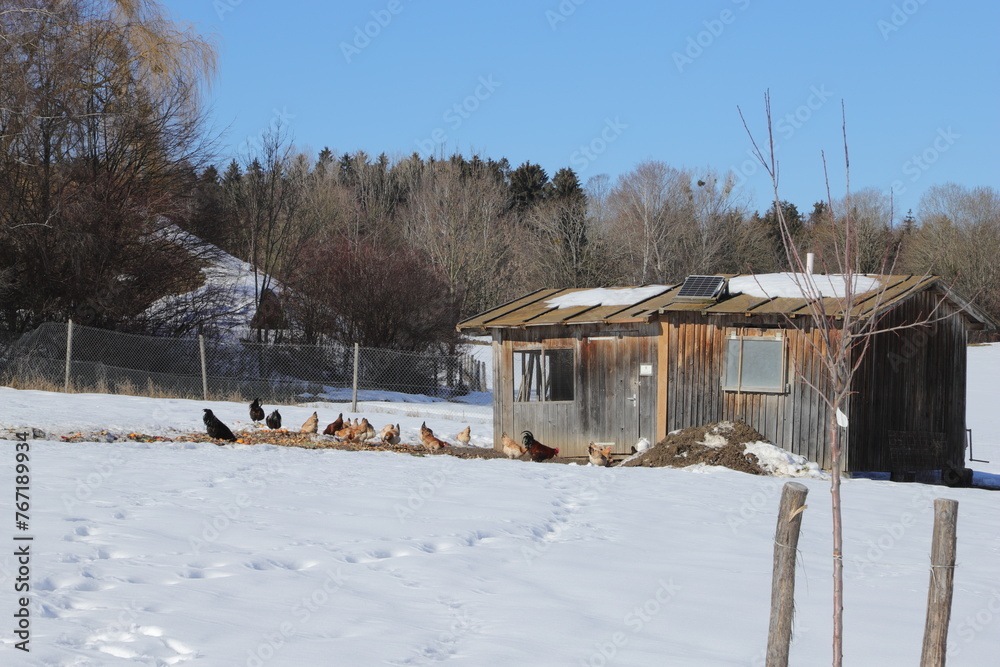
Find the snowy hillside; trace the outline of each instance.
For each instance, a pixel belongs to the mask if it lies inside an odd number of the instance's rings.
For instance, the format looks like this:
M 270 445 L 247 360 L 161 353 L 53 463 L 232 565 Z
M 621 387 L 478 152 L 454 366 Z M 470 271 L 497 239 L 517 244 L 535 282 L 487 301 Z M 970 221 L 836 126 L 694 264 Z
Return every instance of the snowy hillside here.
M 182 247 L 197 249 L 197 255 L 206 254 L 212 261 L 201 270 L 203 282 L 198 288 L 186 293 L 164 297 L 153 303 L 146 314 L 156 319 L 190 317 L 192 313 L 214 312 L 214 324 L 221 331 L 235 337 L 244 337 L 255 312 L 255 272 L 253 266 L 173 225 L 163 232 L 174 243 Z M 277 293 L 281 292 L 282 286 L 274 281 L 271 288 Z M 260 285 L 266 277 L 258 274 L 256 281 Z
M 63 442 L 59 435 L 85 430 L 173 435 L 202 429 L 202 407 L 210 407 L 232 427 L 246 426 L 245 404 L 0 390 L 0 429 L 36 426 L 49 434 L 28 444 L 30 487 L 29 530 L 19 531 L 14 522 L 15 441 L 0 441 L 6 468 L 1 505 L 10 537 L 30 536 L 30 654 L 16 649 L 12 615 L 19 609 L 13 541 L 0 557 L 0 588 L 7 629 L 0 633 L 0 665 L 297 665 L 529 665 L 762 665 L 767 633 L 775 512 L 783 479 L 748 475 L 724 469 L 607 468 L 385 453 L 195 443 Z M 950 640 L 949 667 L 992 665 L 1000 661 L 1000 588 L 996 576 L 1000 544 L 1000 493 L 854 478 L 844 482 L 846 604 L 845 664 L 910 665 L 919 661 L 927 593 L 933 498 L 958 499 L 958 564 Z M 830 663 L 831 573 L 828 482 L 803 478 L 810 492 L 801 536 L 792 665 L 821 665 Z M 969 421 L 976 435 L 975 454 L 994 463 L 973 463 L 979 484 L 1000 481 L 1000 391 L 993 384 L 1000 368 L 1000 346 L 971 347 Z M 421 420 L 449 439 L 467 424 L 424 413 L 422 404 L 406 404 L 385 421 L 401 421 L 404 440 L 414 440 Z M 281 407 L 286 424 L 301 424 L 316 406 Z M 472 425 L 473 445 L 492 445 L 487 420 Z M 320 408 L 321 425 L 347 407 Z M 378 427 L 384 416 L 365 411 Z

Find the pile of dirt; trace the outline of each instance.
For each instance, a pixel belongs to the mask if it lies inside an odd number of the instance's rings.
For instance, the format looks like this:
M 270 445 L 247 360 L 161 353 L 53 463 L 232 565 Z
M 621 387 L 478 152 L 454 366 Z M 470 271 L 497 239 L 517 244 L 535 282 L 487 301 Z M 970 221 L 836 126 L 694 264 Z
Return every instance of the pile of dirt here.
M 767 474 L 754 454 L 744 454 L 744 443 L 768 440 L 764 436 L 743 422 L 718 422 L 686 429 L 669 434 L 653 447 L 636 457 L 620 464 L 627 467 L 637 466 L 650 467 L 685 467 L 701 463 L 708 465 L 721 466 L 742 472 L 758 475 Z

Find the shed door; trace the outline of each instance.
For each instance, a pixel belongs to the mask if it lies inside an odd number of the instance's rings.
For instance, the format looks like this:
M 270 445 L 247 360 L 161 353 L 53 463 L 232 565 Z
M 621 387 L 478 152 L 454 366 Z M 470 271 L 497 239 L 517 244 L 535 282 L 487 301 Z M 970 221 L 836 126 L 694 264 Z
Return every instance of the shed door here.
M 639 372 L 639 338 L 634 336 L 625 336 L 620 342 L 620 370 L 618 380 L 622 396 L 622 422 L 620 428 L 620 446 L 615 450 L 629 454 L 631 447 L 639 440 L 640 426 L 640 406 L 642 402 L 640 395 Z
M 639 337 L 627 335 L 615 336 L 597 336 L 586 339 L 582 342 L 584 380 L 587 396 L 586 415 L 584 428 L 589 437 L 597 442 L 615 442 L 614 453 L 628 453 L 639 438 L 640 410 L 641 403 L 639 377 Z

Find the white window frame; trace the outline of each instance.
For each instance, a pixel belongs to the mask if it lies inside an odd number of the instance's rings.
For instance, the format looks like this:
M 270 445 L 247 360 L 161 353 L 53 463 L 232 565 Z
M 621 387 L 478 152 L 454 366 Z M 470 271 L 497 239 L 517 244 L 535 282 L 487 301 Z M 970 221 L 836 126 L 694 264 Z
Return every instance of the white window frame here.
M 725 361 L 721 382 L 723 391 L 739 393 L 758 393 L 781 394 L 788 393 L 790 389 L 787 382 L 787 349 L 783 332 L 778 331 L 764 335 L 747 335 L 734 332 L 729 334 L 726 338 L 725 353 Z M 744 345 L 745 341 L 758 342 L 767 341 L 781 345 L 779 378 L 777 384 L 773 386 L 752 386 L 743 384 L 744 354 Z M 738 370 L 735 384 L 728 383 L 729 377 L 729 347 L 731 341 L 739 341 Z

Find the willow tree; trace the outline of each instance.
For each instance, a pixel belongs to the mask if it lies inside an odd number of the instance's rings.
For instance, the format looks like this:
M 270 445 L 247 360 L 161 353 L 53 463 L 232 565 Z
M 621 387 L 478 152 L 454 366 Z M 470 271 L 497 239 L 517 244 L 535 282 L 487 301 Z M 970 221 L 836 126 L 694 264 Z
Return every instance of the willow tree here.
M 168 229 L 169 221 L 183 212 L 191 171 L 201 165 L 207 152 L 199 99 L 216 65 L 214 45 L 189 27 L 169 19 L 159 4 L 142 0 L 8 0 L 0 12 L 0 271 L 33 277 L 31 281 L 14 279 L 0 297 L 0 315 L 6 328 L 23 329 L 42 321 L 70 318 L 109 327 L 139 320 L 151 301 L 191 280 L 197 261 Z

